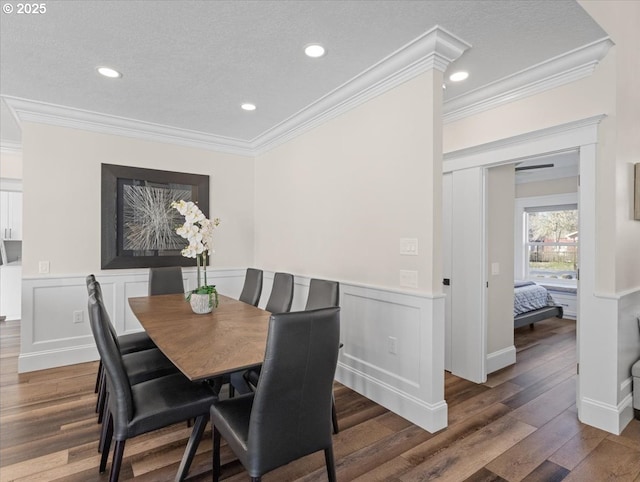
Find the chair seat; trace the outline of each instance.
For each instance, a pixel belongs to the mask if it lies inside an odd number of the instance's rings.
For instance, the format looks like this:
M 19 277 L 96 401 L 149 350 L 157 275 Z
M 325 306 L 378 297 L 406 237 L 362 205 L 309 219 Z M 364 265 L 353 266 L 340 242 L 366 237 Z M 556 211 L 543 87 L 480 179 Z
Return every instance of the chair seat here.
M 217 399 L 212 390 L 205 384 L 192 382 L 180 373 L 170 375 L 150 380 L 131 386 L 132 395 L 135 412 L 133 417 L 128 423 L 128 433 L 125 438 L 132 437 L 167 426 L 207 414 L 210 407 Z M 116 434 L 118 440 L 121 434 Z
M 145 331 L 117 336 L 121 354 L 126 354 L 149 349 L 156 348 L 155 344 L 147 334 Z
M 178 370 L 168 358 L 158 349 L 153 349 L 145 350 L 127 354 L 122 356 L 125 369 L 130 382 L 133 385 L 155 378 L 176 373 Z
M 217 420 L 217 425 L 219 430 L 226 435 L 225 439 L 232 450 L 240 459 L 242 464 L 246 466 L 246 461 L 242 457 L 246 454 L 251 410 L 255 395 L 254 392 L 247 394 L 224 400 L 217 401 L 210 407 L 211 418 Z

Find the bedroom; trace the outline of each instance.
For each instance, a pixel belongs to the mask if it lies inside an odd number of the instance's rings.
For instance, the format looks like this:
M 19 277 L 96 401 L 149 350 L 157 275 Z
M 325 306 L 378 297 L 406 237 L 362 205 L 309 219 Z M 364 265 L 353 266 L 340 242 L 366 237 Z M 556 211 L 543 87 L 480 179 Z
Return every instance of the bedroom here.
M 495 212 L 503 216 L 511 214 L 513 221 L 514 244 L 512 249 L 499 243 L 495 238 L 494 228 L 489 230 L 492 242 L 488 245 L 492 255 L 500 257 L 496 249 L 513 253 L 514 290 L 513 295 L 514 338 L 513 343 L 516 350 L 516 364 L 525 350 L 531 348 L 531 338 L 538 323 L 551 319 L 538 328 L 538 332 L 550 326 L 554 327 L 553 332 L 571 332 L 574 344 L 577 313 L 579 230 L 578 189 L 579 154 L 574 150 L 529 159 L 496 169 L 510 170 L 515 166 L 515 184 L 513 212 L 501 194 L 498 199 L 505 202 L 505 207 Z M 495 262 L 491 262 L 487 272 L 494 274 L 496 270 Z M 541 355 L 542 359 L 553 357 L 553 354 Z M 498 173 L 488 172 L 489 180 Z M 488 322 L 490 334 L 492 324 L 490 316 Z M 488 309 L 491 316 L 493 310 L 490 302 Z M 506 305 L 502 311 L 506 317 Z M 503 289 L 507 288 L 505 279 Z M 497 242 L 497 247 L 490 247 Z M 506 221 L 498 219 L 493 222 Z M 508 337 L 509 333 L 502 335 Z
M 521 160 L 515 163 L 491 168 L 486 171 L 487 193 L 486 247 L 487 251 L 487 349 L 486 374 L 491 373 L 517 362 L 517 353 L 521 348 L 514 338 L 514 330 L 522 337 L 539 322 L 554 317 L 565 319 L 569 325 L 576 319 L 577 303 L 578 218 L 577 201 L 579 157 L 576 150 Z
M 461 260 L 461 248 L 453 248 L 458 254 L 453 260 L 451 252 L 446 252 L 444 275 L 447 307 L 445 311 L 447 320 L 445 365 L 446 369 L 466 378 L 482 382 L 482 376 L 516 363 L 516 348 L 514 344 L 514 281 L 533 280 L 551 289 L 549 297 L 563 309 L 565 318 L 575 320 L 577 308 L 576 257 L 577 237 L 573 228 L 567 233 L 559 233 L 563 238 L 551 243 L 540 243 L 541 239 L 525 239 L 525 217 L 556 216 L 554 209 L 577 208 L 577 198 L 579 158 L 576 150 L 566 152 L 526 158 L 485 169 L 483 183 L 486 196 L 484 210 L 486 214 L 483 227 L 485 241 L 484 248 L 478 247 L 474 256 Z M 451 317 L 459 316 L 460 304 L 452 304 L 452 297 L 469 296 L 469 289 L 460 286 L 461 281 L 467 282 L 468 276 L 461 280 L 459 275 L 453 289 L 452 275 L 474 263 L 478 272 L 482 272 L 486 285 L 483 302 L 486 320 L 486 357 L 484 370 L 469 369 L 469 344 L 463 347 L 459 339 L 455 341 L 456 323 Z M 464 216 L 464 230 L 473 229 L 472 223 L 483 224 L 481 219 L 471 219 L 469 209 L 462 209 L 451 199 L 449 191 L 454 183 L 453 174 L 444 174 L 445 213 L 453 209 L 453 216 L 444 215 L 444 246 L 451 246 L 451 237 L 455 236 L 452 218 Z M 531 306 L 525 304 L 521 311 L 535 311 L 519 315 L 519 327 L 558 315 L 559 309 L 545 306 L 547 301 L 545 296 L 541 303 Z M 483 263 L 477 255 L 484 250 L 485 267 L 478 265 Z M 550 165 L 555 166 L 533 169 L 529 166 Z M 573 241 L 573 246 L 566 246 L 566 240 Z M 532 290 L 530 286 L 520 290 Z M 529 257 L 524 253 L 531 250 Z

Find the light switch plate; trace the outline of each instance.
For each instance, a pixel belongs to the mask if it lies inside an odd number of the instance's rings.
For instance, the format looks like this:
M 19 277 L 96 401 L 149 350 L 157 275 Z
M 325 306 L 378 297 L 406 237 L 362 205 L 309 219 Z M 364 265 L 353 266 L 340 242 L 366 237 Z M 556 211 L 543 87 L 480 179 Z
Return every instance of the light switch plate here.
M 39 261 L 38 270 L 39 274 L 48 274 L 50 270 L 50 265 L 49 261 Z
M 407 255 L 418 256 L 418 238 L 400 238 L 400 255 Z
M 499 275 L 500 273 L 500 267 L 498 262 L 493 262 L 491 265 L 491 274 L 494 275 Z

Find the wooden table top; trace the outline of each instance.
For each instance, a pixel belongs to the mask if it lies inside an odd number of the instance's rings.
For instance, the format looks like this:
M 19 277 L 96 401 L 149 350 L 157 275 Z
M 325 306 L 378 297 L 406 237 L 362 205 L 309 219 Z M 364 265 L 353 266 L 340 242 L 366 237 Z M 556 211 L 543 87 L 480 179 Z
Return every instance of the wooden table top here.
M 209 314 L 194 314 L 182 294 L 172 294 L 129 298 L 129 304 L 133 312 L 147 333 L 165 355 L 191 380 L 202 380 L 245 369 L 263 363 L 270 313 L 261 309 L 237 300 L 220 295 L 218 307 Z

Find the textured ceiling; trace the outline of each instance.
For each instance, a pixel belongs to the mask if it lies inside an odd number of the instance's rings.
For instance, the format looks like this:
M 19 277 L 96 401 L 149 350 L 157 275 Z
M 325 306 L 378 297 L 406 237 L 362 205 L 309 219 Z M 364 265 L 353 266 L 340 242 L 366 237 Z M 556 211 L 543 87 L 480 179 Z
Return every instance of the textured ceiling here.
M 250 141 L 333 90 L 436 25 L 441 26 L 472 45 L 448 70 L 463 68 L 472 74 L 466 82 L 446 86 L 445 101 L 607 35 L 574 0 L 536 1 L 382 1 L 291 1 L 74 1 L 49 0 L 44 14 L 4 14 L 0 16 L 0 95 L 18 97 L 246 141 Z M 304 57 L 302 47 L 311 42 L 320 42 L 329 50 L 325 57 L 315 60 Z M 96 74 L 95 66 L 109 65 L 123 72 L 123 78 L 111 81 Z M 3 111 L 1 140 L 15 142 L 18 131 L 12 128 Z M 247 113 L 238 108 L 245 101 L 256 103 L 258 110 Z

